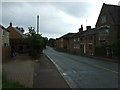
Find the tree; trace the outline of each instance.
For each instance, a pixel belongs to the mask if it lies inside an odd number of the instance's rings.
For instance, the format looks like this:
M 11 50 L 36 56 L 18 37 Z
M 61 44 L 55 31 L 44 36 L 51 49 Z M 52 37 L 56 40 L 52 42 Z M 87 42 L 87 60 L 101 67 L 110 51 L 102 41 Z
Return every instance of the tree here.
M 44 49 L 46 49 L 46 46 L 48 42 L 48 38 L 47 37 L 43 37 L 44 41 Z
M 28 37 L 27 41 L 28 39 L 28 45 L 30 46 L 31 50 L 31 55 L 34 56 L 32 57 L 36 59 L 37 57 L 38 59 L 39 54 L 43 52 L 44 45 L 44 41 L 43 37 L 39 34 L 35 34 L 32 36 Z
M 43 37 L 39 34 L 34 34 L 34 35 L 30 37 L 29 44 L 32 48 L 38 50 L 39 49 L 43 49 L 44 47 L 44 41 Z
M 48 42 L 48 45 L 52 47 L 55 47 L 56 41 L 56 39 L 50 38 Z
M 32 35 L 36 34 L 35 29 L 34 27 L 28 27 L 29 32 L 30 36 L 34 36 Z

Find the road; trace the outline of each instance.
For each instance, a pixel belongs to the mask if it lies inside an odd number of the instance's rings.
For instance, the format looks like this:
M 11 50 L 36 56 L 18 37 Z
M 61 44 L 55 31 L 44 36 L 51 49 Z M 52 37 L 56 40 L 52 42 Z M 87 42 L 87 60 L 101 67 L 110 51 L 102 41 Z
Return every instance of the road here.
M 66 53 L 56 51 L 53 49 L 49 47 L 47 47 L 47 48 L 44 52 L 55 64 L 60 72 L 66 80 L 71 87 L 74 88 L 118 88 L 118 65 L 117 63 L 107 62 L 109 61 L 98 60 L 91 58 L 81 56 L 73 55 Z

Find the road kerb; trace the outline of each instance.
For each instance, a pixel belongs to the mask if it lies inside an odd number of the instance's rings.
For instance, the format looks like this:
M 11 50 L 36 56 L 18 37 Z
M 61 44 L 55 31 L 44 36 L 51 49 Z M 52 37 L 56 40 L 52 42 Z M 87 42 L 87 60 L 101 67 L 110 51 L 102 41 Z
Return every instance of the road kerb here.
M 51 60 L 59 72 L 67 83 L 70 88 L 76 88 L 74 86 L 70 84 L 63 74 L 61 69 L 50 57 L 46 54 L 44 54 L 48 57 L 47 58 Z

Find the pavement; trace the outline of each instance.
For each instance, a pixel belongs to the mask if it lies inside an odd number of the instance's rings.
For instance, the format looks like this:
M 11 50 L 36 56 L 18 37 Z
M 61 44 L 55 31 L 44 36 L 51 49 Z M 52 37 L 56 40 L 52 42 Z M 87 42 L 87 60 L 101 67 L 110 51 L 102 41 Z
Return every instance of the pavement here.
M 35 73 L 34 76 L 34 80 L 33 83 L 34 81 L 33 87 L 36 88 L 71 88 L 69 86 L 62 76 L 59 72 L 58 70 L 53 63 L 54 62 L 51 62 L 49 58 L 45 55 L 43 55 L 45 54 L 41 55 L 39 61 L 38 59 L 38 63 L 41 65 L 37 65 L 39 66 L 35 67 L 34 72 Z
M 58 70 L 55 66 L 49 59 L 46 55 L 42 54 L 38 60 L 32 60 L 32 58 L 27 55 L 23 54 L 19 55 L 18 55 L 10 60 L 4 63 L 3 62 L 2 69 L 4 71 L 5 71 L 7 79 L 14 82 L 19 82 L 19 83 L 28 87 L 35 88 L 69 88 L 69 86 L 65 80 L 59 72 Z

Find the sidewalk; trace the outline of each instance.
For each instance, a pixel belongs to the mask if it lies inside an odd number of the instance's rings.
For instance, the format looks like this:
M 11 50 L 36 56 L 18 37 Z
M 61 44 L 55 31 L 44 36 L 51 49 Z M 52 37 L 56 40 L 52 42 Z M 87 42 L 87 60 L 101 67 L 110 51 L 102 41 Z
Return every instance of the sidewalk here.
M 35 66 L 34 73 L 35 73 L 34 76 L 34 80 L 33 83 L 34 81 L 33 87 L 36 88 L 70 88 L 66 82 L 63 78 L 62 76 L 57 69 L 53 63 L 48 59 L 46 55 L 43 54 L 43 56 L 42 54 L 38 62 L 40 65 L 36 67 Z
M 39 88 L 69 88 L 68 84 L 66 82 L 58 71 L 54 64 L 43 54 L 39 57 L 41 58 L 37 61 L 33 60 L 28 56 L 24 55 L 19 55 L 10 60 L 9 62 L 3 63 L 3 69 L 6 73 L 8 81 L 9 80 L 15 82 L 19 82 L 23 85 L 28 86 L 26 87 Z

